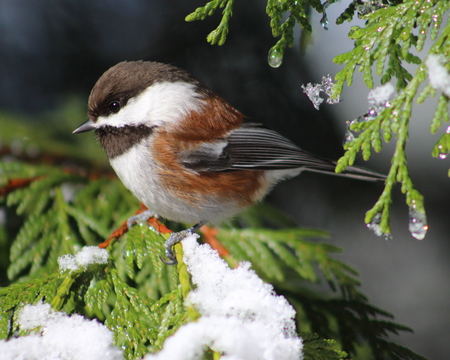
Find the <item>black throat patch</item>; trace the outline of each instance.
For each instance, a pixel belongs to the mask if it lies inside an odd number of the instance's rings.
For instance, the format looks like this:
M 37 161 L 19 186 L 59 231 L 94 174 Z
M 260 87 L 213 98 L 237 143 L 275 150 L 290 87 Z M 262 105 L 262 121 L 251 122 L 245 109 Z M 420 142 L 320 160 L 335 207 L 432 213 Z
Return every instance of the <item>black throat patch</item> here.
M 96 137 L 107 154 L 108 158 L 112 159 L 121 155 L 150 135 L 154 128 L 143 125 L 139 125 L 137 126 L 125 126 L 121 127 L 105 126 L 100 127 L 95 130 Z

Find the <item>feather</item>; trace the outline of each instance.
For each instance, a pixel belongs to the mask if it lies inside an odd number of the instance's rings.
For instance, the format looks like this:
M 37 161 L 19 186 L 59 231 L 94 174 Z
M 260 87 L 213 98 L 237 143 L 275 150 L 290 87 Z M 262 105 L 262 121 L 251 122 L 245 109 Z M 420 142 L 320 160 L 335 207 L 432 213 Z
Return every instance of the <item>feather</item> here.
M 339 174 L 335 173 L 336 162 L 321 158 L 301 149 L 286 138 L 274 131 L 266 128 L 259 124 L 247 123 L 234 130 L 224 139 L 220 139 L 215 142 L 203 144 L 189 154 L 185 153 L 180 160 L 184 166 L 192 170 L 211 172 L 235 171 L 252 170 L 276 170 L 302 168 L 310 171 L 343 176 L 366 180 L 384 180 L 385 176 L 372 171 L 356 167 L 348 167 L 346 172 Z

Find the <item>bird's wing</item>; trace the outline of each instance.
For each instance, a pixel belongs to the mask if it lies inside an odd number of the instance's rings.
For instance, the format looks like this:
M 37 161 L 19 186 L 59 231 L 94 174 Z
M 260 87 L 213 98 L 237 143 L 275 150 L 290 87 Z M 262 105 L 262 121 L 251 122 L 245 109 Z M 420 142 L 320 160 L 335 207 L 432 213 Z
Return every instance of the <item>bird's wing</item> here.
M 195 150 L 182 155 L 180 160 L 185 167 L 195 171 L 217 172 L 226 171 L 257 170 L 272 170 L 302 168 L 312 171 L 339 175 L 334 172 L 336 164 L 335 162 L 320 158 L 308 152 L 302 150 L 290 141 L 275 131 L 266 128 L 259 124 L 247 123 L 234 130 L 225 138 L 209 143 L 205 143 Z M 385 176 L 363 169 L 352 167 L 347 172 L 341 175 L 370 180 L 381 180 Z

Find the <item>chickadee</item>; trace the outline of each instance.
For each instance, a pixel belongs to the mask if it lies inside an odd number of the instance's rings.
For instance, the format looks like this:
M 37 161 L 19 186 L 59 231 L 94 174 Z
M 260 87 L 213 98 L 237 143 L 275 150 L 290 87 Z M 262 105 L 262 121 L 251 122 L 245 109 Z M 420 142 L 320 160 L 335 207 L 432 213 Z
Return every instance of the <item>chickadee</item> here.
M 113 168 L 123 183 L 149 210 L 165 218 L 180 222 L 196 224 L 191 229 L 172 234 L 165 245 L 169 264 L 177 263 L 172 249 L 173 245 L 208 222 L 216 222 L 234 216 L 248 206 L 261 200 L 277 182 L 297 175 L 303 170 L 334 174 L 335 162 L 322 159 L 302 150 L 281 135 L 258 124 L 244 122 L 244 116 L 204 84 L 194 78 L 187 72 L 174 66 L 155 62 L 136 61 L 119 63 L 105 72 L 93 87 L 88 102 L 88 120 L 72 133 L 79 133 L 94 130 L 97 138 L 107 155 Z M 371 171 L 355 167 L 348 167 L 346 172 L 340 175 L 367 180 L 385 180 L 384 176 Z

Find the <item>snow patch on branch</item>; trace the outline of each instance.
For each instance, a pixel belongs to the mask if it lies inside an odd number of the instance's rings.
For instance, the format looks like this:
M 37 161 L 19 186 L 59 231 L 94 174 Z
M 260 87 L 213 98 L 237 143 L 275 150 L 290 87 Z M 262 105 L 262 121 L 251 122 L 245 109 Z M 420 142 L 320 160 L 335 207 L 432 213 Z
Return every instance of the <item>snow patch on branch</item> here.
M 86 246 L 81 249 L 76 255 L 67 254 L 62 256 L 58 258 L 59 269 L 62 271 L 68 270 L 75 271 L 81 268 L 85 268 L 92 264 L 107 264 L 109 254 L 108 254 L 107 250 L 98 248 L 97 246 Z
M 430 54 L 427 58 L 425 62 L 427 67 L 429 80 L 431 85 L 434 89 L 442 91 L 446 96 L 450 97 L 450 76 L 449 72 L 445 66 L 446 60 L 442 55 Z
M 199 245 L 196 240 L 198 235 L 193 235 L 183 240 L 184 258 L 196 289 L 189 294 L 187 301 L 189 306 L 195 307 L 202 315 L 198 321 L 189 323 L 183 326 L 172 336 L 166 340 L 163 350 L 155 355 L 148 355 L 145 360 L 157 359 L 186 360 L 201 358 L 205 345 L 224 354 L 221 359 L 228 360 L 262 360 L 297 360 L 302 358 L 302 341 L 296 334 L 294 321 L 295 311 L 285 298 L 275 294 L 272 286 L 263 282 L 250 267 L 250 263 L 245 262 L 235 269 L 230 269 L 225 261 L 207 245 Z
M 113 346 L 113 335 L 105 326 L 95 320 L 88 320 L 80 315 L 67 316 L 66 314 L 52 310 L 49 304 L 40 303 L 36 305 L 27 305 L 21 311 L 19 317 L 20 326 L 22 330 L 36 330 L 37 333 L 22 337 L 12 339 L 8 341 L 0 341 L 1 358 L 5 360 L 40 360 L 44 359 L 55 360 L 61 359 L 68 360 L 96 360 L 100 359 L 111 360 L 123 360 L 123 355 L 121 350 Z

